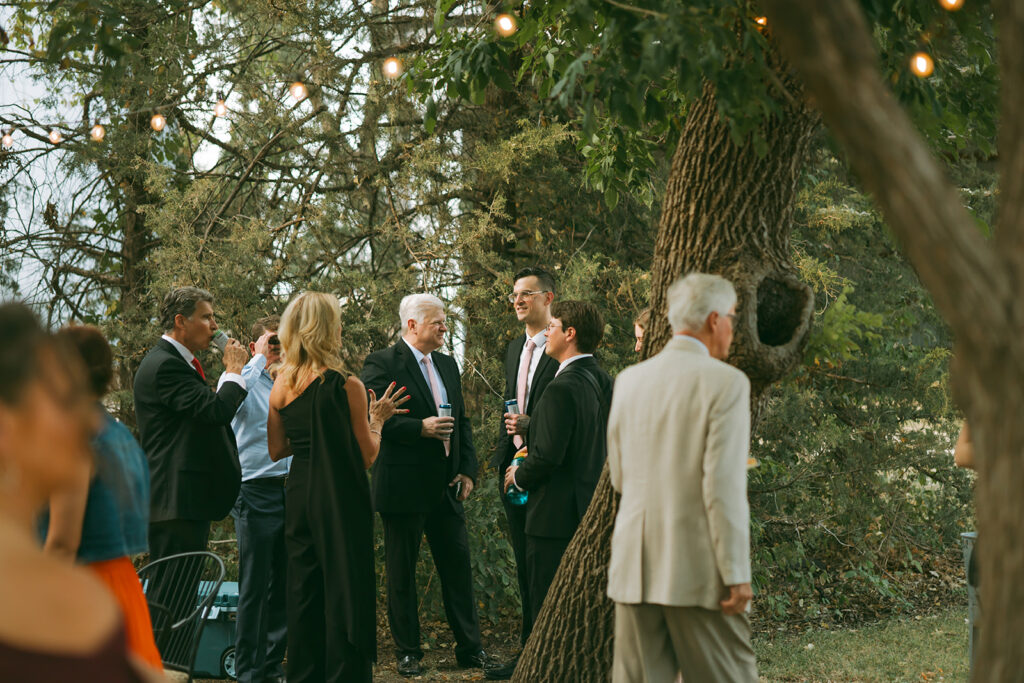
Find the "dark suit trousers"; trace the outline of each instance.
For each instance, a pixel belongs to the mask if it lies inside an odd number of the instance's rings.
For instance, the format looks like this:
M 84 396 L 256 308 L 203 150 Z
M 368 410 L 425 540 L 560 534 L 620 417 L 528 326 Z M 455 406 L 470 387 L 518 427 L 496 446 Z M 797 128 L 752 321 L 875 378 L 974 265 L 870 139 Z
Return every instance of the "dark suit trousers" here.
M 154 571 L 146 595 L 154 625 L 154 632 L 157 646 L 162 652 L 170 643 L 171 634 L 168 629 L 171 624 L 183 618 L 195 608 L 200 577 L 194 570 L 198 565 L 190 562 L 190 576 L 187 583 L 182 583 L 180 566 L 177 573 L 172 567 L 169 571 Z M 151 561 L 182 553 L 207 550 L 210 522 L 203 520 L 168 520 L 149 524 L 149 549 Z
M 233 511 L 239 551 L 239 595 L 235 651 L 237 679 L 240 683 L 261 683 L 265 680 L 284 675 L 282 664 L 285 654 L 287 630 L 285 592 L 287 588 L 286 574 L 287 560 L 284 536 L 285 496 L 284 477 L 266 477 L 242 482 L 237 502 Z
M 550 538 L 526 535 L 526 564 L 530 595 L 530 617 L 531 623 L 536 621 L 548 591 L 556 573 L 566 549 L 572 538 Z
M 422 536 L 426 535 L 440 580 L 447 619 L 456 641 L 456 656 L 468 656 L 481 650 L 479 621 L 473 590 L 468 535 L 464 519 L 455 512 L 448 500 L 443 500 L 428 514 L 381 514 L 385 538 L 388 616 L 398 658 L 409 654 L 422 659 L 418 613 L 418 593 L 416 585 L 416 567 Z
M 526 538 L 525 531 L 526 505 L 519 506 L 510 504 L 505 493 L 501 490 L 504 486 L 504 471 L 500 471 L 498 475 L 499 494 L 503 504 L 508 522 L 510 539 L 516 563 L 516 569 L 522 607 L 521 644 L 524 646 L 532 630 L 533 624 L 533 618 L 530 600 L 530 587 L 528 578 L 526 556 Z

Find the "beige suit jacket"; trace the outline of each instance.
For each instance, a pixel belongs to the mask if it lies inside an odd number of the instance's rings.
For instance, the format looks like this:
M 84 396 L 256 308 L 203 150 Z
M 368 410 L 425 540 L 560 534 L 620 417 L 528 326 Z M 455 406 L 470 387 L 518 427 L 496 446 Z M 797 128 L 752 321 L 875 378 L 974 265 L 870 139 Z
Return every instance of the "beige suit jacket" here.
M 615 602 L 701 607 L 718 610 L 727 593 L 725 586 L 750 582 L 749 515 L 746 486 L 750 431 L 749 381 L 741 371 L 709 356 L 703 344 L 689 337 L 675 336 L 657 356 L 623 371 L 616 380 L 608 426 L 608 461 L 612 485 L 622 496 L 613 531 L 608 593 Z

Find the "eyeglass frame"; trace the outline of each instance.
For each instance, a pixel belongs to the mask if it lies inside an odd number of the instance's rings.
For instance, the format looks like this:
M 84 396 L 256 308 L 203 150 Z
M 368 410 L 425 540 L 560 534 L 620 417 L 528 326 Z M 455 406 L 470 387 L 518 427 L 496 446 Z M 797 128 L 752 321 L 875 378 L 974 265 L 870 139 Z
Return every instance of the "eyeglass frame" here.
M 550 292 L 550 290 L 528 290 L 520 292 L 514 292 L 509 294 L 507 298 L 510 304 L 514 304 L 521 298 L 536 296 L 538 294 L 545 294 Z

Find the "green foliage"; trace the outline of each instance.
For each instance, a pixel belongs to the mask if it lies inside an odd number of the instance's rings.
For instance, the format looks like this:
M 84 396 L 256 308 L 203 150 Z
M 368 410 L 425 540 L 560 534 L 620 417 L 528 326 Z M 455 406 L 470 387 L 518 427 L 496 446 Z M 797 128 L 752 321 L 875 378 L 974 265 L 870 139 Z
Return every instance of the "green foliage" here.
M 773 617 L 833 622 L 850 620 L 922 603 L 935 593 L 921 591 L 921 585 L 958 570 L 959 533 L 971 529 L 971 476 L 953 466 L 950 449 L 960 426 L 949 397 L 948 374 L 951 341 L 945 327 L 910 268 L 900 259 L 882 222 L 865 197 L 848 185 L 842 169 L 825 153 L 812 166 L 798 205 L 794 243 L 820 306 L 802 368 L 791 379 L 774 388 L 753 446 L 762 466 L 750 474 L 755 580 L 760 601 Z M 974 173 L 973 183 L 984 183 L 984 177 Z

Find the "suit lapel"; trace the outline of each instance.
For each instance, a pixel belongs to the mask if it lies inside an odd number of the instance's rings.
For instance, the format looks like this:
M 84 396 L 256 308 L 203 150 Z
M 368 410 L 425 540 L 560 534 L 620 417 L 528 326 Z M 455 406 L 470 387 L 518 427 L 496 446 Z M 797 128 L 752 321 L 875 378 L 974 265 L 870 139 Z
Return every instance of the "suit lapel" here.
M 178 349 L 165 339 L 161 338 L 158 342 L 158 346 L 166 352 L 166 353 L 189 369 L 195 375 L 196 379 L 203 383 L 205 385 L 206 383 L 204 379 L 196 372 L 194 367 L 187 362 L 178 350 Z
M 453 373 L 452 368 L 455 362 L 449 363 L 449 358 L 441 356 L 435 352 L 431 356 L 434 366 L 438 371 L 440 378 L 443 382 L 447 391 L 448 397 L 448 402 L 455 408 L 456 395 L 454 389 L 457 383 L 458 379 Z
M 412 352 L 404 340 L 401 340 L 395 345 L 396 353 L 401 359 L 407 372 L 412 378 L 412 382 L 421 393 L 427 405 L 431 410 L 432 414 L 436 415 L 437 411 L 434 405 L 432 393 Z
M 522 350 L 526 341 L 525 333 L 510 342 L 506 365 L 506 387 L 508 387 L 511 393 L 507 398 L 516 398 L 518 368 Z M 525 409 L 521 405 L 520 410 Z
M 525 409 L 521 407 L 524 412 L 531 412 L 536 404 L 535 397 L 539 400 L 539 398 L 557 370 L 558 364 L 556 360 L 547 354 L 542 352 L 543 356 L 540 360 L 534 375 L 534 380 L 530 390 L 530 394 L 527 400 L 528 405 Z

